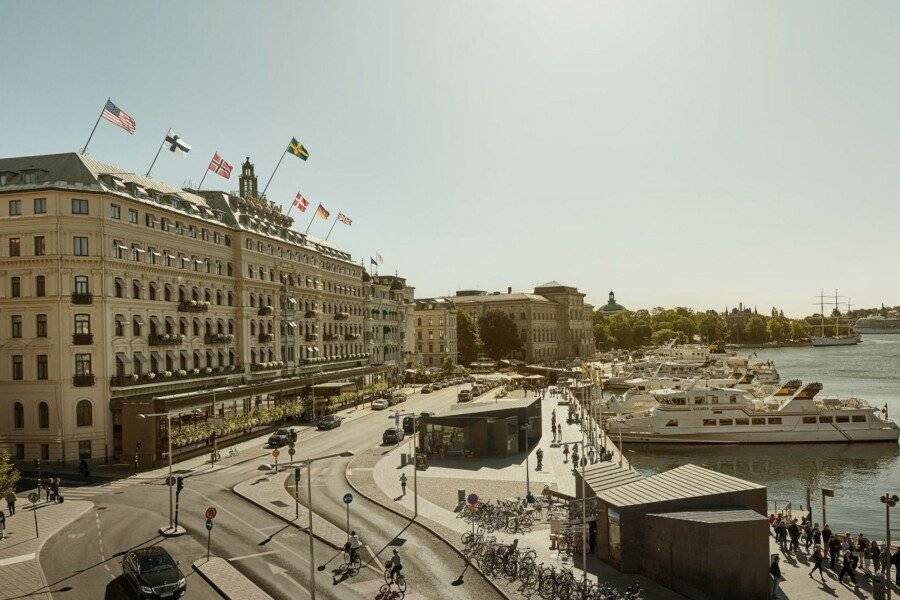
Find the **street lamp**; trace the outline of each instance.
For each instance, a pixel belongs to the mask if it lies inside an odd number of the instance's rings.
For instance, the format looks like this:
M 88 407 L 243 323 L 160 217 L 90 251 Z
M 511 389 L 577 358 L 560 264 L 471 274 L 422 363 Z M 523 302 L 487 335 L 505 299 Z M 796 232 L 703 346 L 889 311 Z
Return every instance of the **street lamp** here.
M 353 456 L 353 452 L 349 451 L 345 451 L 322 456 L 307 458 L 305 461 L 307 469 L 308 495 L 308 528 L 310 559 L 309 565 L 310 577 L 310 599 L 315 600 L 316 595 L 315 590 L 315 571 L 313 524 L 313 502 L 311 493 L 312 491 L 312 463 L 323 460 L 338 457 L 349 457 Z
M 886 544 L 888 551 L 889 557 L 887 561 L 886 579 L 885 583 L 887 590 L 888 598 L 890 598 L 891 576 L 890 572 L 891 568 L 891 540 L 890 517 L 890 508 L 894 507 L 900 499 L 896 494 L 890 495 L 886 493 L 879 500 L 885 504 L 886 512 Z
M 166 432 L 168 448 L 168 473 L 167 484 L 169 491 L 169 524 L 167 528 L 160 528 L 158 532 L 167 537 L 172 537 L 184 534 L 186 531 L 181 527 L 175 528 L 173 518 L 173 500 L 172 489 L 173 485 L 172 462 L 172 444 L 171 425 L 172 413 L 166 412 L 164 413 L 140 413 L 138 416 L 143 419 L 150 417 L 166 417 L 167 423 L 167 428 Z M 195 408 L 191 413 L 198 414 L 202 412 Z

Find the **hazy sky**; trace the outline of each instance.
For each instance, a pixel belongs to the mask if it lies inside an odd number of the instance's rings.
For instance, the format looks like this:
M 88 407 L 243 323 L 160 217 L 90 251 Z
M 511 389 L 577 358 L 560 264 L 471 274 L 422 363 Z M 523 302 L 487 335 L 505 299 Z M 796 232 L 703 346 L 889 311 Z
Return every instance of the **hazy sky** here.
M 857 305 L 900 304 L 897 270 L 900 127 L 900 4 L 889 2 L 548 2 L 368 1 L 359 2 L 0 2 L 0 157 L 73 151 L 81 148 L 107 95 L 137 119 L 134 137 L 102 121 L 88 153 L 138 173 L 145 171 L 167 127 L 173 127 L 195 148 L 187 158 L 163 155 L 153 175 L 171 183 L 198 181 L 215 149 L 237 167 L 248 154 L 256 164 L 261 188 L 291 135 L 300 138 L 312 153 L 307 163 L 288 155 L 267 196 L 286 205 L 296 192 L 354 218 L 351 229 L 338 224 L 333 239 L 360 259 L 380 251 L 386 260 L 382 272 L 401 271 L 424 297 L 464 288 L 524 289 L 554 278 L 579 287 L 600 304 L 611 287 L 625 306 L 685 305 L 701 309 L 743 303 L 782 307 L 790 314 L 810 312 L 818 289 L 839 287 Z M 237 189 L 236 172 L 229 183 L 210 175 L 205 186 Z

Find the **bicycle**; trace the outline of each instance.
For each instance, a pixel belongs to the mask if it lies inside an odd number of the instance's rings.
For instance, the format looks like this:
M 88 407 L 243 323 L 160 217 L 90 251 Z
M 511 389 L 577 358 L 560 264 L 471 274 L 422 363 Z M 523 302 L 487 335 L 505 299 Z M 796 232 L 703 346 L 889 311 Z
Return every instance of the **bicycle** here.
M 354 553 L 351 559 L 351 552 L 346 549 L 343 553 L 343 561 L 339 569 L 339 573 L 344 574 L 349 577 L 357 575 L 361 568 L 361 560 L 358 553 Z
M 390 599 L 401 600 L 405 595 L 407 588 L 407 584 L 402 572 L 398 572 L 392 577 L 390 569 L 385 569 L 384 574 L 385 583 L 380 588 L 378 597 L 384 600 Z

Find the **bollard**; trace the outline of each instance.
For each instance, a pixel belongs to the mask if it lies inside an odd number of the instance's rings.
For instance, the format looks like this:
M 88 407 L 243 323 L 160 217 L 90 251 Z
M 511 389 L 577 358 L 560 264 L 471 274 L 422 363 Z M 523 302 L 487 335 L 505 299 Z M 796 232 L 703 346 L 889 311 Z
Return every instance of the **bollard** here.
M 458 502 L 462 503 L 466 501 L 466 493 L 464 489 L 459 489 L 457 490 L 458 496 Z
M 400 465 L 401 467 L 405 467 L 408 463 L 408 454 L 404 452 L 400 454 Z

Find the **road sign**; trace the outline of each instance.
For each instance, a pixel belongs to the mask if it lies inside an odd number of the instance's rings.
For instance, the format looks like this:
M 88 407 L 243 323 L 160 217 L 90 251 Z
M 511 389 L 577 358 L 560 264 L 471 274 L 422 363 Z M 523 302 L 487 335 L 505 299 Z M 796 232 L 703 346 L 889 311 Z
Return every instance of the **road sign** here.
M 834 490 L 825 488 L 824 489 L 823 487 L 822 492 L 823 497 L 834 497 Z
M 39 500 L 39 496 L 36 492 L 31 492 L 28 496 L 28 500 L 33 504 L 34 504 Z
M 214 507 L 208 507 L 206 510 L 205 515 L 208 520 L 211 520 L 215 518 L 217 514 L 217 509 Z
M 207 519 L 206 522 L 206 529 L 210 532 L 213 527 L 213 522 L 211 519 Z
M 343 497 L 343 501 L 344 503 L 349 505 L 353 500 L 353 495 L 350 493 L 346 493 Z
M 277 459 L 280 454 L 280 452 L 278 449 L 274 449 L 272 452 L 272 456 Z
M 292 446 L 290 446 L 288 450 L 288 454 L 292 457 L 295 455 L 296 451 L 294 447 Z
M 466 500 L 469 505 L 473 506 L 478 504 L 479 499 L 478 495 L 474 493 L 470 493 L 467 497 Z
M 165 481 L 166 485 L 171 486 L 175 485 L 177 479 L 173 476 L 168 476 Z

